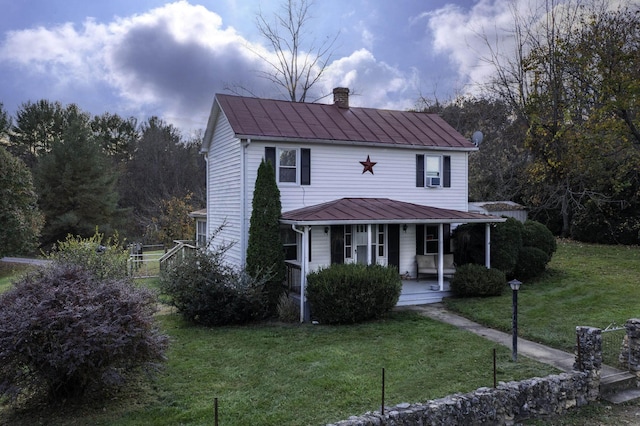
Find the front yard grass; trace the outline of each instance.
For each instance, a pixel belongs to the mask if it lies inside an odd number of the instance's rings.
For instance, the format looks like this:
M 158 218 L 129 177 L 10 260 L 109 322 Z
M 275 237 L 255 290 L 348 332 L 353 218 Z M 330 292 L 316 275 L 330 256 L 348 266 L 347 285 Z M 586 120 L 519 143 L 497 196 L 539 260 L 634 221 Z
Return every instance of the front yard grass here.
M 44 414 L 41 409 L 15 412 L 7 408 L 0 409 L 0 423 L 47 418 L 52 424 L 141 425 L 211 425 L 214 419 L 214 398 L 219 398 L 219 417 L 221 425 L 321 425 L 380 408 L 381 396 L 381 369 L 386 368 L 386 405 L 424 401 L 453 393 L 470 391 L 482 386 L 492 386 L 492 351 L 495 346 L 498 356 L 498 381 L 508 381 L 555 373 L 551 367 L 522 359 L 517 364 L 510 361 L 510 350 L 449 325 L 438 323 L 413 312 L 393 312 L 386 320 L 351 326 L 341 326 L 265 324 L 243 327 L 204 328 L 189 326 L 174 313 L 166 312 L 159 316 L 163 329 L 172 337 L 167 366 L 155 382 L 140 389 L 131 389 L 116 399 L 89 409 L 75 410 L 60 408 Z
M 518 297 L 518 330 L 521 337 L 572 352 L 575 342 L 575 327 L 580 325 L 604 328 L 613 322 L 623 326 L 627 319 L 640 317 L 638 298 L 640 291 L 640 248 L 636 246 L 612 246 L 594 245 L 568 241 L 559 241 L 558 248 L 544 276 L 540 279 L 522 284 Z M 511 328 L 511 290 L 507 287 L 501 297 L 489 298 L 448 299 L 444 301 L 448 308 L 468 318 L 494 328 L 509 332 Z

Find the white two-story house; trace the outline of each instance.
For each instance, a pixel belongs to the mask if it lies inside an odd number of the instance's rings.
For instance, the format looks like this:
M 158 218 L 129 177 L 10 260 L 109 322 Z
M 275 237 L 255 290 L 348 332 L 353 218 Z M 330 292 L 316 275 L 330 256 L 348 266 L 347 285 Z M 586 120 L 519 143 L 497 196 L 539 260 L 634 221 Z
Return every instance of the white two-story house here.
M 486 263 L 489 267 L 490 225 L 505 219 L 468 211 L 468 155 L 478 148 L 435 114 L 349 107 L 349 89 L 335 88 L 333 104 L 302 103 L 219 94 L 215 96 L 202 147 L 207 163 L 207 233 L 226 223 L 217 237 L 220 241 L 236 243 L 227 253 L 227 261 L 240 266 L 245 262 L 254 186 L 260 162 L 264 159 L 273 164 L 282 202 L 281 228 L 287 259 L 289 284 L 303 296 L 308 272 L 335 263 L 351 262 L 374 263 L 395 266 L 404 279 L 417 278 L 416 255 L 430 254 L 434 256 L 437 273 L 422 285 L 444 292 L 443 257 L 451 252 L 450 231 L 459 224 L 474 222 L 486 223 Z M 414 303 L 442 300 L 425 299 Z

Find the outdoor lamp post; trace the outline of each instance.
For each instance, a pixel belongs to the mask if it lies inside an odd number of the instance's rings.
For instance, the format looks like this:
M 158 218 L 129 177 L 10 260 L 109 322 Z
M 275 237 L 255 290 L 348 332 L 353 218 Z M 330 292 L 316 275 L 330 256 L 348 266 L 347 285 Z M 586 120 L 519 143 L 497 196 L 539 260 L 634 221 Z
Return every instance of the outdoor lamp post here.
M 512 360 L 517 363 L 517 336 L 518 332 L 517 325 L 517 311 L 518 291 L 522 283 L 516 279 L 514 279 L 508 282 L 512 290 L 512 354 Z

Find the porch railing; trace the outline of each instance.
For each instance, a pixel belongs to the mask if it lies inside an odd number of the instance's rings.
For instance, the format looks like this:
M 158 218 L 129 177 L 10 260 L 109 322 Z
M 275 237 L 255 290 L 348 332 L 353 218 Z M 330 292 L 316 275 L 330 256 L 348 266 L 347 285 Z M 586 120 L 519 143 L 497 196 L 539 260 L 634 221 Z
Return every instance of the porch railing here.
M 289 293 L 300 294 L 301 290 L 301 268 L 299 264 L 289 261 L 285 261 L 286 269 L 285 284 Z
M 195 242 L 191 241 L 181 240 L 175 240 L 174 242 L 176 245 L 165 253 L 159 260 L 160 266 L 160 272 L 167 270 L 169 268 L 173 267 L 174 263 L 182 261 L 189 253 L 191 253 L 196 250 Z

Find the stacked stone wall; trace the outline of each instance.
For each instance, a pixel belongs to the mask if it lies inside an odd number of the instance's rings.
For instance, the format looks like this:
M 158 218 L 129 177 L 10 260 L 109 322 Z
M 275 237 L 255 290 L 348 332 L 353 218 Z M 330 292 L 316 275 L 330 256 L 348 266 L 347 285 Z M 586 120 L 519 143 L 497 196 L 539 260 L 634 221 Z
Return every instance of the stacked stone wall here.
M 429 425 L 475 425 L 479 424 L 512 425 L 521 420 L 562 414 L 574 407 L 581 407 L 597 399 L 599 395 L 600 372 L 602 360 L 601 345 L 601 330 L 589 327 L 577 327 L 576 359 L 573 372 L 499 384 L 496 388 L 480 388 L 470 393 L 449 395 L 443 398 L 415 404 L 404 403 L 385 409 L 384 415 L 380 412 L 371 412 L 332 424 L 327 426 L 390 426 Z

